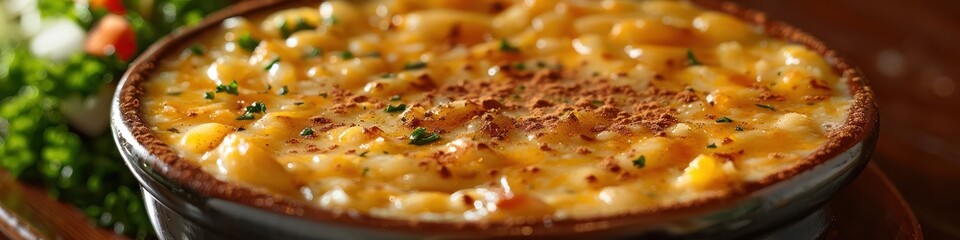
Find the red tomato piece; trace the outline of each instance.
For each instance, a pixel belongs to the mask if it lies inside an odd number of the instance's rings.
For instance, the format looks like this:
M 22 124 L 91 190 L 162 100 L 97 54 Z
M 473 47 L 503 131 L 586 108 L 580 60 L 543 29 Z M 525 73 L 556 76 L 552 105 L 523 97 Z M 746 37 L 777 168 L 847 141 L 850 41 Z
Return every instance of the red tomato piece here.
M 109 14 L 99 21 L 88 36 L 85 46 L 86 52 L 92 55 L 101 56 L 107 56 L 111 54 L 115 54 L 122 60 L 127 61 L 131 59 L 136 52 L 137 47 L 135 34 L 129 22 L 122 16 L 113 14 Z
M 90 0 L 89 2 L 91 9 L 107 9 L 111 13 L 121 15 L 125 14 L 125 8 L 121 0 Z

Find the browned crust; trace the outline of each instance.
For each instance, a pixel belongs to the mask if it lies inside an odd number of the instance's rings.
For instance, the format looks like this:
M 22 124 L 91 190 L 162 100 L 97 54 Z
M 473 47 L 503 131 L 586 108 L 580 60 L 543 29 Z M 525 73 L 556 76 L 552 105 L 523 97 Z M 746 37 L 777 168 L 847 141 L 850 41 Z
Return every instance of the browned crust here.
M 224 19 L 231 16 L 248 15 L 261 11 L 268 11 L 319 0 L 284 1 L 280 0 L 245 1 L 231 8 L 210 16 L 195 28 L 176 33 L 161 40 L 155 44 L 133 64 L 124 77 L 118 97 L 119 109 L 124 126 L 118 126 L 118 131 L 130 131 L 135 139 L 129 144 L 141 144 L 155 159 L 147 160 L 151 168 L 159 175 L 181 185 L 186 189 L 204 196 L 225 199 L 279 213 L 293 215 L 320 222 L 335 224 L 382 228 L 403 232 L 424 231 L 437 234 L 459 232 L 469 232 L 477 236 L 517 235 L 515 228 L 521 226 L 532 227 L 535 234 L 595 231 L 630 225 L 634 228 L 643 228 L 644 224 L 653 224 L 685 218 L 730 205 L 748 194 L 802 173 L 834 157 L 868 138 L 875 130 L 878 124 L 878 109 L 873 92 L 862 74 L 819 40 L 796 28 L 784 23 L 770 20 L 764 13 L 740 7 L 734 4 L 715 0 L 691 0 L 702 6 L 734 15 L 746 21 L 763 26 L 769 35 L 806 46 L 825 57 L 845 79 L 853 97 L 853 103 L 845 123 L 830 134 L 828 142 L 794 167 L 717 196 L 645 210 L 595 218 L 558 220 L 531 218 L 509 219 L 501 222 L 461 223 L 442 223 L 407 221 L 376 218 L 368 216 L 351 217 L 320 209 L 310 204 L 255 190 L 248 187 L 222 181 L 205 172 L 197 165 L 180 157 L 153 133 L 141 115 L 141 97 L 144 92 L 142 84 L 149 79 L 150 72 L 155 69 L 159 59 L 184 46 L 192 39 L 200 35 L 203 30 L 215 27 Z M 548 221 L 551 227 L 544 227 Z

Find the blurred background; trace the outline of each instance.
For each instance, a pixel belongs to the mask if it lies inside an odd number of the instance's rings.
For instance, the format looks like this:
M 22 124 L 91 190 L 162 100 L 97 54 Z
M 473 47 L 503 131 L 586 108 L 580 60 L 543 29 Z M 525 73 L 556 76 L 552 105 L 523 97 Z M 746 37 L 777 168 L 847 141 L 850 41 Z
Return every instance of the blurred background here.
M 960 49 L 956 46 L 960 35 L 960 1 L 952 0 L 813 0 L 795 1 L 735 0 L 741 5 L 768 12 L 772 18 L 788 22 L 805 30 L 822 39 L 831 47 L 839 51 L 864 72 L 879 96 L 881 115 L 881 133 L 874 160 L 894 182 L 910 204 L 922 225 L 926 239 L 960 239 L 960 88 Z
M 28 214 L 27 206 L 49 216 L 34 216 L 81 222 L 88 217 L 107 230 L 98 232 L 82 232 L 80 236 L 108 235 L 114 231 L 135 238 L 148 238 L 150 231 L 135 183 L 122 165 L 107 131 L 107 106 L 115 80 L 126 68 L 127 63 L 152 42 L 178 27 L 195 23 L 211 12 L 229 5 L 232 0 L 84 0 L 77 4 L 70 0 L 0 0 L 0 156 L 0 190 L 0 210 Z M 874 160 L 892 179 L 916 213 L 928 239 L 960 239 L 960 88 L 960 48 L 956 47 L 960 32 L 960 0 L 811 0 L 799 1 L 733 0 L 741 5 L 765 11 L 774 19 L 786 21 L 810 32 L 847 57 L 868 76 L 880 98 L 881 112 L 881 135 Z M 22 199 L 43 199 L 46 195 L 80 208 L 79 213 L 55 201 L 26 203 Z

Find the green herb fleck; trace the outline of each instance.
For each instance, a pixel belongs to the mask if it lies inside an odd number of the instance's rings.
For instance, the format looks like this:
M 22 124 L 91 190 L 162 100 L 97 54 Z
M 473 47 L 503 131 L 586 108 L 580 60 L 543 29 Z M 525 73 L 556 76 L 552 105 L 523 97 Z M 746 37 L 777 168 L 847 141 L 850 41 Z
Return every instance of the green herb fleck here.
M 404 70 L 413 70 L 422 69 L 426 67 L 427 67 L 427 63 L 418 61 L 419 62 L 414 62 L 408 63 L 404 65 Z
M 192 54 L 193 53 L 195 55 L 202 55 L 204 54 L 204 50 L 202 46 L 197 44 L 196 44 L 194 45 L 193 45 L 189 48 Z
M 204 98 L 208 100 L 212 100 L 215 99 L 215 94 L 212 92 L 205 92 L 204 94 Z
M 362 176 L 365 177 L 367 176 L 370 170 L 369 167 L 364 167 L 363 171 L 362 172 Z
M 379 77 L 384 78 L 391 78 L 391 79 L 396 77 L 396 74 L 394 73 L 386 73 L 382 75 Z
M 522 70 L 521 71 L 526 69 L 525 65 L 522 63 L 517 63 L 515 64 L 514 65 L 514 69 L 518 70 Z
M 299 31 L 313 29 L 314 27 L 309 24 L 303 19 L 298 19 L 296 24 L 291 29 L 287 21 L 283 21 L 278 27 L 280 33 L 283 38 L 288 38 L 294 33 Z
M 313 58 L 322 55 L 322 49 L 318 48 L 310 47 L 305 52 L 303 56 L 305 58 Z
M 245 108 L 246 112 L 251 113 L 265 113 L 267 109 L 264 103 L 260 101 L 257 101 L 248 106 Z
M 401 100 L 401 96 L 399 95 L 395 95 L 393 96 L 388 100 L 393 101 L 397 101 Z
M 358 155 L 361 157 L 366 157 L 366 156 L 369 152 L 370 151 L 365 151 L 361 153 Z
M 340 58 L 345 59 L 352 59 L 354 56 L 352 52 L 348 51 L 344 51 L 340 53 Z
M 318 95 L 324 98 L 327 98 L 328 97 L 328 93 L 325 92 L 320 94 Z
M 248 51 L 252 51 L 256 49 L 256 47 L 260 44 L 261 40 L 253 37 L 248 33 L 244 33 L 242 34 L 241 34 L 237 41 L 237 44 L 242 48 Z
M 245 107 L 245 112 L 237 118 L 235 119 L 238 120 L 252 120 L 255 118 L 255 114 L 260 113 L 265 113 L 266 111 L 266 107 L 264 103 L 259 101 L 253 103 L 249 106 Z
M 305 128 L 300 132 L 300 136 L 310 136 L 314 135 L 314 130 L 311 128 Z
M 364 57 L 377 58 L 381 57 L 382 56 L 380 52 L 371 52 L 366 54 L 365 53 Z
M 519 91 L 523 91 L 527 88 L 523 85 L 520 85 L 518 88 Z
M 500 42 L 500 49 L 502 52 L 515 53 L 519 53 L 520 51 L 520 49 L 516 47 L 511 45 L 505 38 L 502 38 Z
M 770 105 L 760 104 L 755 104 L 755 106 L 767 109 L 773 111 L 775 111 L 775 108 L 774 107 Z
M 601 106 L 605 103 L 603 101 L 597 100 L 593 100 L 592 102 L 591 100 L 591 104 L 595 105 L 596 106 Z
M 703 65 L 702 64 L 696 57 L 693 51 L 694 50 L 688 49 L 687 52 L 687 56 L 688 64 L 691 66 Z
M 732 123 L 733 121 L 733 120 L 725 116 L 723 117 L 722 117 L 716 120 L 715 122 L 720 123 Z
M 269 71 L 272 67 L 280 62 L 280 58 L 278 57 L 276 57 L 267 64 L 264 68 L 265 71 Z
M 226 92 L 226 93 L 234 95 L 238 95 L 238 82 L 234 79 L 230 84 L 226 85 L 219 84 L 216 88 L 216 93 Z
M 646 159 L 644 155 L 642 155 L 636 159 L 632 161 L 633 165 L 638 168 L 644 168 L 645 166 Z
M 391 105 L 387 105 L 385 112 L 390 113 L 397 112 L 401 112 L 406 110 L 407 106 L 406 104 L 400 104 L 396 106 Z
M 284 96 L 282 95 L 287 95 L 289 92 L 288 86 L 282 86 L 280 90 L 279 95 Z
M 255 117 L 253 113 L 247 112 L 243 114 L 236 118 L 236 120 L 253 120 Z
M 169 92 L 165 94 L 168 96 L 179 96 L 183 93 L 181 92 Z
M 409 144 L 417 145 L 419 146 L 424 145 L 435 142 L 440 140 L 441 136 L 437 133 L 429 133 L 426 129 L 422 127 L 418 127 L 411 133 L 409 137 L 410 141 Z
M 717 146 L 715 143 L 712 143 L 706 146 L 706 147 L 710 149 L 714 149 L 718 147 Z
M 536 64 L 538 68 L 542 68 L 546 67 L 546 63 L 543 61 L 537 61 Z

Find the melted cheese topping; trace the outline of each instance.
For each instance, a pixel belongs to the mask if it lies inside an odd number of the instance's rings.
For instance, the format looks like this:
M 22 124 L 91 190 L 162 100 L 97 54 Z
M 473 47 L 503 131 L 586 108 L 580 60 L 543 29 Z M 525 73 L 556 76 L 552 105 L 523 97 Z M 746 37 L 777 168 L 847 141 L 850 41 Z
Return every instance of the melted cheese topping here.
M 486 221 L 517 217 L 583 218 L 623 213 L 709 197 L 789 168 L 821 146 L 832 127 L 842 124 L 851 100 L 843 81 L 824 59 L 807 48 L 765 36 L 761 29 L 722 13 L 706 11 L 683 1 L 494 0 L 472 1 L 387 0 L 359 2 L 327 1 L 319 5 L 289 9 L 263 16 L 235 17 L 163 63 L 147 84 L 144 111 L 156 134 L 182 155 L 218 178 L 306 201 L 334 211 L 357 211 L 379 217 L 436 221 Z

